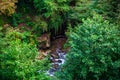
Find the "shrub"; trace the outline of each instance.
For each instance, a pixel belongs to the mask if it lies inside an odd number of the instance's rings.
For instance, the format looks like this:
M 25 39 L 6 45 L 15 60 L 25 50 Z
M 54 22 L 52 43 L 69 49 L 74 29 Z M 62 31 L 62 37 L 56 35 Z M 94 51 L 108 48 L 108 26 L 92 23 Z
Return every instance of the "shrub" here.
M 63 71 L 58 74 L 57 76 L 62 80 L 119 80 L 120 78 L 119 76 L 120 72 L 120 39 L 118 30 L 116 26 L 103 19 L 102 17 L 98 15 L 94 15 L 94 16 L 92 19 L 88 18 L 87 20 L 83 20 L 83 24 L 77 26 L 73 29 L 70 28 L 68 32 L 67 31 L 68 37 L 68 41 L 67 45 L 71 47 L 71 49 L 67 56 L 65 65 L 63 65 Z
M 8 43 L 11 41 L 17 40 L 17 39 L 21 40 L 21 41 L 26 43 L 33 44 L 35 43 L 35 40 L 36 36 L 34 35 L 29 31 L 25 31 L 17 29 L 15 29 L 9 26 L 10 27 L 6 29 L 6 32 L 5 37 L 8 41 Z
M 48 80 L 49 78 L 50 77 L 46 75 L 45 72 L 48 68 L 49 66 L 49 62 L 47 58 L 46 58 L 42 60 L 37 60 L 36 57 L 38 56 L 38 52 L 36 47 L 35 44 L 24 41 L 21 40 L 23 36 L 23 35 L 23 34 L 14 30 L 11 31 L 13 32 L 7 32 L 4 38 L 6 38 L 7 46 L 4 46 L 4 48 L 1 48 L 0 59 L 1 64 L 0 65 L 0 78 L 3 80 Z M 26 35 L 24 35 L 24 37 L 26 37 Z

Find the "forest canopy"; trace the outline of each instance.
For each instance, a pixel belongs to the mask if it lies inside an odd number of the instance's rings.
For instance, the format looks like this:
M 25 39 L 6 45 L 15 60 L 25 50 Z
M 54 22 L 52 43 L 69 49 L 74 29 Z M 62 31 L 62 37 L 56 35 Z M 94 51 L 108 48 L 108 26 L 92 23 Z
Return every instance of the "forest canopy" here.
M 120 0 L 0 0 L 0 63 L 0 79 L 3 80 L 54 80 L 52 79 L 59 80 L 120 80 L 119 74 L 120 74 Z M 67 39 L 63 50 L 66 50 L 65 64 L 60 65 L 60 70 L 56 71 L 54 76 L 50 76 L 46 74 L 46 71 L 51 68 L 51 63 L 50 59 L 53 54 L 52 50 L 53 46 L 57 45 L 52 43 L 55 39 L 59 40 L 59 36 L 63 36 L 62 39 Z M 42 49 L 48 51 L 48 55 L 44 54 L 40 50 Z M 64 43 L 60 43 L 56 41 L 60 46 Z

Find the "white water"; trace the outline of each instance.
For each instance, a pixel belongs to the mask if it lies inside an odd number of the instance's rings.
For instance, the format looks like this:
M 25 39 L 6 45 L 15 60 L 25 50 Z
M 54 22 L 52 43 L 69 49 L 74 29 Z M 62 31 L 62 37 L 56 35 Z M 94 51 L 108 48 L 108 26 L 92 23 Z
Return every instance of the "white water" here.
M 56 53 L 58 56 L 58 58 L 56 60 L 55 58 L 51 56 L 50 59 L 50 60 L 54 62 L 50 63 L 52 64 L 52 67 L 45 73 L 50 76 L 54 76 L 54 73 L 57 71 L 61 70 L 60 66 L 63 64 L 64 64 L 66 55 L 65 52 L 61 51 L 63 50 L 57 49 L 56 48 Z

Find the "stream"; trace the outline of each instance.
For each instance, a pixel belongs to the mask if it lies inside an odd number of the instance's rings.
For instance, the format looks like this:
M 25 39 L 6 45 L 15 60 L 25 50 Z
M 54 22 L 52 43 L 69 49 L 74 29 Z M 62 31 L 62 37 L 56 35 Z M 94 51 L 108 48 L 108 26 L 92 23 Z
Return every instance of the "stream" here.
M 49 54 L 50 55 L 49 59 L 51 63 L 51 67 L 47 72 L 46 70 L 46 74 L 50 76 L 54 76 L 55 72 L 61 70 L 61 65 L 64 64 L 65 60 L 66 54 L 68 51 L 68 49 L 65 49 L 63 48 L 65 43 L 66 43 L 66 39 L 67 40 L 65 36 L 58 36 L 56 37 L 52 40 L 50 40 L 49 34 L 45 33 L 47 34 L 43 34 L 40 38 L 39 36 L 38 41 L 41 41 L 39 42 L 43 41 L 47 42 L 43 44 L 42 43 L 41 48 L 43 48 L 45 49 L 40 49 L 40 51 L 39 51 L 41 55 L 37 58 L 40 59 L 42 59 L 48 55 Z M 48 48 L 45 47 L 50 47 Z
M 57 71 L 61 70 L 60 65 L 64 64 L 65 60 L 66 53 L 59 49 L 56 49 L 56 54 L 54 54 L 58 57 L 55 57 L 51 55 L 50 58 L 50 59 L 52 66 L 47 72 L 48 75 L 50 76 L 54 76 L 54 73 Z
M 54 76 L 54 73 L 57 71 L 61 70 L 61 65 L 64 64 L 65 60 L 66 52 L 67 51 L 63 50 L 63 47 L 66 41 L 66 38 L 60 38 L 62 37 L 56 39 L 52 42 L 52 46 L 50 56 L 50 61 L 52 65 L 50 69 L 47 71 L 47 75 L 52 76 Z

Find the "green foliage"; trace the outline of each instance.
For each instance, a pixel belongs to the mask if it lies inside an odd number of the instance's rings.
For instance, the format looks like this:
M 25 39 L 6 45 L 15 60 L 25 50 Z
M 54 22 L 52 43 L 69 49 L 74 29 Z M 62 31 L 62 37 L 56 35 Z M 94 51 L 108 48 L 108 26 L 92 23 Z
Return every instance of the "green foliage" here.
M 120 3 L 115 2 L 117 3 L 117 5 L 116 16 L 115 20 L 116 18 L 116 22 L 119 26 L 120 24 Z M 120 26 L 119 29 L 120 31 Z
M 60 28 L 61 26 L 62 28 L 63 21 L 62 17 L 60 15 L 54 14 L 51 19 L 50 19 L 48 23 L 49 25 L 48 24 L 49 29 L 54 29 L 55 31 L 56 34 L 57 32 Z M 56 17 L 57 17 L 57 18 L 56 19 Z
M 47 29 L 48 32 L 50 29 L 54 29 L 55 31 L 56 32 L 57 32 L 59 28 L 63 25 L 65 21 L 65 16 L 66 18 L 65 14 L 69 11 L 69 1 L 65 0 L 35 0 L 33 1 L 36 11 L 37 9 L 38 14 L 39 14 L 42 16 L 40 17 L 41 23 L 45 24 L 45 28 L 44 26 L 40 26 L 43 27 L 43 31 L 45 29 Z
M 34 5 L 37 10 L 40 14 L 43 14 L 41 15 L 47 18 L 54 14 L 54 13 L 58 11 L 58 12 L 63 11 L 68 11 L 69 10 L 68 1 L 66 0 L 60 0 L 62 1 L 58 0 L 34 0 L 33 3 L 34 1 Z
M 0 52 L 1 54 L 1 49 L 4 47 L 5 43 L 3 38 L 4 36 L 3 29 L 1 25 L 0 27 Z
M 12 14 L 12 16 L 10 18 L 11 21 L 10 21 L 13 27 L 14 25 L 15 27 L 19 25 L 18 24 L 22 22 L 21 17 L 22 19 L 22 14 L 20 13 L 16 13 Z
M 1 50 L 0 57 L 0 63 L 1 61 L 0 68 L 0 78 L 3 80 L 32 80 L 49 80 L 49 76 L 46 75 L 45 72 L 48 68 L 49 66 L 49 62 L 47 58 L 46 58 L 42 60 L 37 60 L 38 52 L 36 47 L 34 43 L 23 41 L 23 39 L 30 39 L 26 37 L 29 35 L 31 35 L 26 33 L 21 33 L 16 30 L 12 29 L 8 29 L 10 30 L 7 30 L 6 35 L 2 38 L 6 39 L 3 41 L 7 43 L 6 47 L 4 44 L 4 48 L 1 48 L 0 46 L 0 52 Z M 0 42 L 1 45 L 1 40 Z M 1 39 L 1 36 L 0 38 Z
M 44 63 L 35 59 L 35 58 L 37 54 L 37 50 L 35 46 L 29 44 L 23 43 L 22 43 L 18 40 L 14 41 L 13 40 L 10 44 L 10 46 L 4 49 L 3 50 L 3 54 L 1 56 L 1 62 L 2 60 L 1 65 L 2 65 L 1 68 L 2 66 L 1 75 L 3 76 L 0 76 L 4 79 L 14 80 L 17 79 L 24 80 L 28 80 L 28 79 L 32 80 L 37 78 L 38 79 L 43 79 L 41 80 L 48 79 L 47 75 L 46 77 L 44 73 L 45 72 L 40 73 L 36 72 L 39 70 L 46 67 L 47 65 L 46 66 L 42 65 L 47 63 L 46 62 L 45 60 Z M 44 77 L 42 76 L 43 74 L 44 76 Z
M 34 5 L 38 12 L 42 14 L 43 16 L 48 17 L 49 17 L 56 8 L 54 2 L 53 1 L 55 0 L 34 0 Z
M 24 24 L 29 27 L 34 25 L 34 24 L 30 16 L 26 14 L 23 15 L 23 13 L 15 12 L 17 13 L 11 14 L 13 15 L 9 17 L 10 22 L 12 26 L 16 27 L 20 24 Z M 22 27 L 23 27 L 23 26 L 22 25 Z M 24 25 L 24 27 L 25 27 L 25 26 Z
M 72 3 L 69 15 L 69 20 L 70 18 L 72 24 L 74 21 L 74 24 L 76 24 L 82 21 L 82 18 L 85 18 L 95 16 L 92 14 L 96 13 L 101 15 L 105 18 L 109 20 L 111 22 L 116 23 L 117 20 L 119 20 L 119 7 L 120 3 L 119 0 L 108 0 L 110 1 L 106 0 L 78 0 L 74 1 L 74 6 L 73 4 L 73 3 Z
M 10 28 L 7 28 L 6 32 L 6 36 L 5 36 L 8 40 L 8 42 L 13 41 L 18 39 L 23 42 L 33 44 L 35 43 L 36 36 L 34 35 L 29 31 L 25 31 L 21 32 L 21 30 L 12 28 L 13 27 L 8 27 Z
M 120 78 L 119 76 L 120 72 L 120 39 L 119 34 L 120 34 L 117 29 L 117 26 L 114 25 L 109 23 L 108 21 L 104 20 L 101 16 L 97 15 L 94 14 L 94 16 L 92 19 L 88 18 L 87 20 L 83 20 L 83 24 L 81 25 L 76 26 L 73 30 L 71 27 L 67 33 L 68 37 L 68 43 L 67 43 L 71 48 L 70 52 L 68 53 L 65 65 L 63 65 L 63 70 L 57 74 L 58 78 L 60 78 L 60 80 L 98 80 L 119 80 Z
M 3 25 L 4 21 L 3 20 L 3 16 L 0 16 L 0 26 Z
M 15 4 L 17 0 L 11 1 L 7 2 L 7 0 L 1 2 L 0 5 L 3 7 L 0 7 L 0 13 L 3 14 L 7 14 L 12 16 L 7 17 L 4 15 L 0 16 L 0 26 L 6 24 L 4 23 L 10 22 L 10 24 L 15 27 L 13 28 L 6 26 L 7 30 L 2 29 L 5 27 L 0 27 L 0 62 L 1 60 L 0 69 L 0 79 L 2 79 L 7 80 L 5 79 L 12 80 L 16 79 L 19 80 L 51 80 L 60 78 L 60 80 L 80 80 L 78 79 L 85 80 L 100 80 L 116 80 L 120 78 L 119 76 L 120 68 L 120 37 L 119 39 L 120 34 L 117 29 L 119 29 L 120 31 L 120 27 L 118 27 L 114 25 L 113 24 L 115 24 L 119 26 L 120 22 L 120 5 L 119 0 L 18 0 L 18 2 L 19 3 Z M 36 60 L 36 56 L 38 55 L 38 52 L 35 45 L 36 45 L 36 36 L 40 36 L 43 32 L 48 32 L 48 34 L 51 30 L 52 35 L 62 31 L 63 27 L 68 27 L 68 31 L 67 33 L 68 37 L 68 41 L 67 45 L 71 47 L 71 51 L 69 53 L 67 57 L 66 63 L 63 67 L 62 72 L 58 72 L 57 77 L 50 78 L 43 73 L 47 70 L 47 69 L 49 65 L 49 62 L 47 58 L 43 60 Z M 102 17 L 98 16 L 97 14 L 97 17 L 94 13 L 100 14 Z M 20 30 L 14 28 L 18 26 Z M 15 13 L 16 6 L 17 5 L 17 10 Z M 109 21 L 109 22 L 105 20 L 104 19 L 110 20 Z M 10 18 L 9 21 L 8 20 L 7 22 L 8 18 Z M 84 18 L 86 20 L 81 20 Z M 5 5 L 8 4 L 10 5 Z M 71 28 L 74 27 L 76 28 Z
M 38 33 L 39 34 L 43 32 L 48 31 L 48 25 L 46 21 L 44 20 L 43 19 L 41 16 L 35 16 L 34 27 L 33 25 L 33 30 L 37 31 Z
M 17 7 L 17 12 L 23 13 L 26 14 L 33 14 L 34 12 L 33 6 L 34 8 L 33 4 L 33 0 L 18 0 Z

